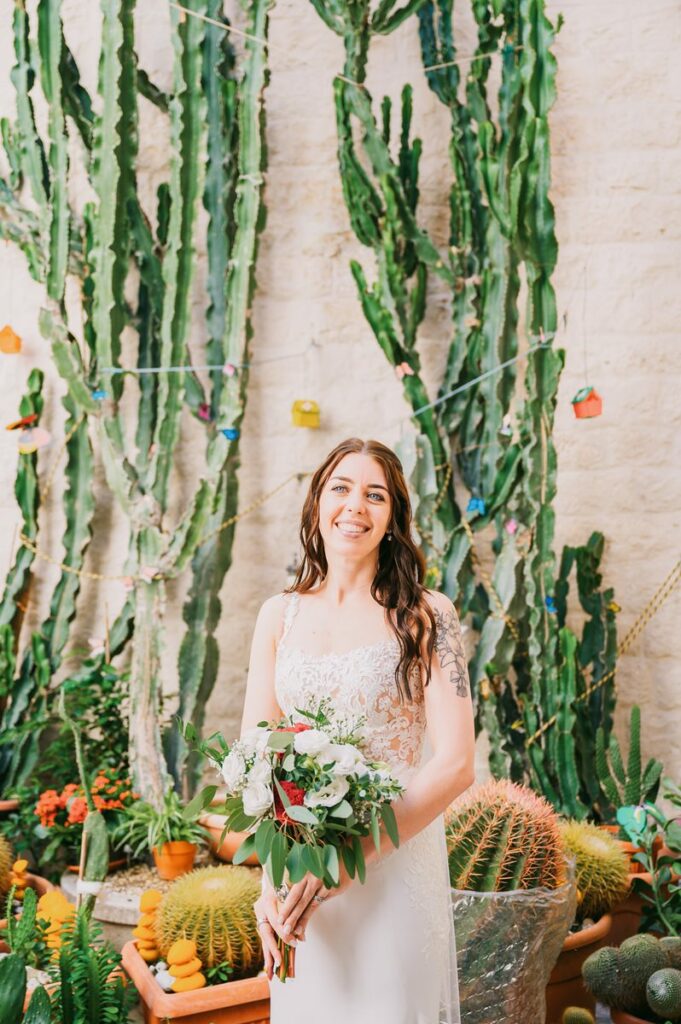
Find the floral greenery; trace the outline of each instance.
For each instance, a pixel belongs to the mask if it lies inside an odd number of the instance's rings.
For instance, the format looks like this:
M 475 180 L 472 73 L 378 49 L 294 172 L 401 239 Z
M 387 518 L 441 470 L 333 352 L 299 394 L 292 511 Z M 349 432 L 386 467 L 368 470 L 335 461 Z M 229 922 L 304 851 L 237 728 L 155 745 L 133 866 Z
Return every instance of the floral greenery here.
M 634 875 L 635 888 L 641 886 L 640 893 L 644 902 L 642 930 L 658 932 L 677 937 L 681 937 L 681 885 L 678 878 L 681 873 L 681 823 L 672 818 L 668 818 L 656 804 L 648 802 L 641 805 L 620 808 L 617 813 L 617 820 L 630 841 L 641 849 L 633 857 L 652 878 L 648 886 Z M 659 836 L 672 853 L 656 854 L 654 846 Z
M 207 842 L 207 832 L 195 821 L 187 818 L 177 793 L 171 789 L 166 792 L 161 810 L 157 811 L 152 805 L 140 799 L 126 809 L 123 818 L 113 832 L 113 841 L 120 848 L 128 846 L 133 857 L 139 857 L 168 842 L 179 841 L 201 844 Z

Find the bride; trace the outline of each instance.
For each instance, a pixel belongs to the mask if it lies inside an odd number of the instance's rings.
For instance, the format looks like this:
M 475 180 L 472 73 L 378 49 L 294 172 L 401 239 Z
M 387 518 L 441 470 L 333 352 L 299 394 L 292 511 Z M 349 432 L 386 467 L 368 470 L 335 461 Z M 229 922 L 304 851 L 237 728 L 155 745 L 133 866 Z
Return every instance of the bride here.
M 446 807 L 473 782 L 474 728 L 466 662 L 457 615 L 448 597 L 423 587 L 424 559 L 412 540 L 409 496 L 400 461 L 393 451 L 377 441 L 351 438 L 337 445 L 314 473 L 303 508 L 300 531 L 303 559 L 291 588 L 266 600 L 259 611 L 253 637 L 241 732 L 329 697 L 339 712 L 364 717 L 364 746 L 370 758 L 387 762 L 406 790 L 393 805 L 401 841 L 398 849 L 383 835 L 379 856 L 371 839 L 365 842 L 367 873 L 364 885 L 341 870 L 341 886 L 327 890 L 312 873 L 283 893 L 274 891 L 264 871 L 262 893 L 255 905 L 267 974 L 271 981 L 271 1024 L 456 1024 L 460 1019 L 443 816 Z M 280 960 L 277 937 L 297 946 L 295 978 L 282 983 L 272 976 Z

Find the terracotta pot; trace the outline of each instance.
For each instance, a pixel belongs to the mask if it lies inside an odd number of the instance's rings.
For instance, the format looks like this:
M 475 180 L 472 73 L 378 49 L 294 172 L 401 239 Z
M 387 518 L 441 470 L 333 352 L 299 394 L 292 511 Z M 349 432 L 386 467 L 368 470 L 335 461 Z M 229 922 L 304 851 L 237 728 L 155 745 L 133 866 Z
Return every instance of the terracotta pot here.
M 19 799 L 0 799 L 0 817 L 11 813 L 19 808 Z
M 209 846 L 214 855 L 226 862 L 231 863 L 234 855 L 248 833 L 244 832 L 227 832 L 221 844 L 220 839 L 227 819 L 223 814 L 209 813 L 203 815 L 198 819 L 198 823 L 210 834 Z M 257 866 L 260 862 L 257 856 L 254 852 L 246 859 L 245 864 Z
M 172 880 L 191 870 L 193 866 L 197 850 L 197 845 L 186 841 L 173 841 L 151 849 L 157 871 L 161 879 Z
M 136 987 L 143 1007 L 145 1024 L 159 1024 L 166 1021 L 179 1021 L 183 1024 L 269 1024 L 270 1016 L 268 978 L 263 975 L 250 979 L 225 983 L 185 993 L 167 993 L 162 990 L 139 954 L 134 942 L 128 942 L 122 950 L 123 966 Z
M 564 941 L 562 951 L 552 972 L 546 991 L 547 1011 L 546 1024 L 559 1024 L 564 1009 L 570 1006 L 579 1006 L 595 1011 L 595 1001 L 583 985 L 581 967 L 586 958 L 604 944 L 609 935 L 612 925 L 612 916 L 606 913 L 594 925 L 580 931 L 568 934 Z
M 641 848 L 628 841 L 617 839 L 618 834 L 620 830 L 618 825 L 610 825 L 602 824 L 598 827 L 611 834 L 618 842 L 622 850 L 629 857 L 629 867 L 630 873 L 643 873 L 644 869 L 641 863 L 633 859 L 634 854 L 641 852 Z M 653 856 L 661 844 L 661 840 L 658 836 L 654 842 L 653 851 Z
M 47 892 L 52 890 L 56 887 L 46 879 L 41 876 L 27 873 L 27 877 L 28 885 L 35 890 L 38 897 L 39 898 Z M 0 929 L 3 929 L 7 927 L 7 919 L 2 919 L 0 922 Z
M 608 941 L 609 945 L 618 946 L 627 938 L 637 934 L 643 912 L 643 901 L 642 897 L 633 884 L 633 878 L 650 883 L 651 879 L 650 874 L 634 872 L 630 874 L 630 890 L 627 896 L 611 910 L 613 922 Z
M 610 1012 L 612 1024 L 650 1024 L 650 1021 L 630 1014 L 625 1011 L 611 1009 Z
M 109 861 L 108 872 L 112 872 L 125 865 L 127 861 L 126 857 L 114 859 Z M 79 873 L 80 869 L 79 865 L 67 865 L 66 870 L 72 873 Z

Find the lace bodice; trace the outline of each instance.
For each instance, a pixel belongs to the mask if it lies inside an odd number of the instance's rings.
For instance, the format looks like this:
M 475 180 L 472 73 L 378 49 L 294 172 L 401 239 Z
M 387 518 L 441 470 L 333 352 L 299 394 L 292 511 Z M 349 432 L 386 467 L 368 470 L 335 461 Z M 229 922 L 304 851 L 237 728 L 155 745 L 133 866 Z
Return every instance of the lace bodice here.
M 416 683 L 411 687 L 415 700 L 401 704 L 395 681 L 395 670 L 399 656 L 399 644 L 396 638 L 354 648 L 338 654 L 312 655 L 287 643 L 287 637 L 300 603 L 299 593 L 287 594 L 283 630 L 276 652 L 275 691 L 280 708 L 287 715 L 293 714 L 296 708 L 308 709 L 316 706 L 321 698 L 330 697 L 338 713 L 352 718 L 365 717 L 365 752 L 374 759 L 387 762 L 402 782 L 418 767 L 421 759 L 425 729 L 425 713 L 421 689 Z

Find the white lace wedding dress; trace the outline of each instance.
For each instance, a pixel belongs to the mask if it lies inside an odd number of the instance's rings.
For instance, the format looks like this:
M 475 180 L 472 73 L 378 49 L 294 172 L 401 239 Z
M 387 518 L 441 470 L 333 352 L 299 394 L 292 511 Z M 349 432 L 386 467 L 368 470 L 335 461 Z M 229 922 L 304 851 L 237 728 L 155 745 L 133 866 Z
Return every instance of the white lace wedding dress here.
M 454 936 L 450 904 L 443 817 L 438 818 L 420 833 L 369 867 L 364 885 L 356 881 L 348 890 L 320 907 L 310 919 L 305 940 L 297 945 L 295 978 L 282 984 L 275 976 L 271 984 L 271 1024 L 460 1024 Z M 300 602 L 297 592 L 287 596 L 282 635 L 277 649 L 275 679 L 277 702 L 284 713 L 316 705 L 323 696 L 331 697 L 337 710 L 353 717 L 366 716 L 367 751 L 376 759 L 388 762 L 403 785 L 418 768 L 423 753 L 425 722 L 423 703 L 399 704 L 394 675 L 400 648 L 395 638 L 335 654 L 312 656 L 290 644 L 287 638 Z

